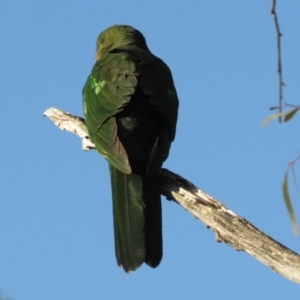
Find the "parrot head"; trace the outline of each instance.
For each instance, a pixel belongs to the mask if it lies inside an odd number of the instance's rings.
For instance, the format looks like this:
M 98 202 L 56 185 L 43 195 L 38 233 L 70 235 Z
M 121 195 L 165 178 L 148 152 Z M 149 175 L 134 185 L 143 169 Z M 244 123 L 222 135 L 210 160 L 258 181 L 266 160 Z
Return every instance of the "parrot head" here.
M 108 28 L 99 34 L 96 44 L 96 61 L 98 61 L 101 57 L 114 49 L 121 47 L 133 45 L 143 48 L 146 50 L 148 50 L 145 39 L 141 32 L 137 30 L 130 26 L 124 25 L 115 25 Z

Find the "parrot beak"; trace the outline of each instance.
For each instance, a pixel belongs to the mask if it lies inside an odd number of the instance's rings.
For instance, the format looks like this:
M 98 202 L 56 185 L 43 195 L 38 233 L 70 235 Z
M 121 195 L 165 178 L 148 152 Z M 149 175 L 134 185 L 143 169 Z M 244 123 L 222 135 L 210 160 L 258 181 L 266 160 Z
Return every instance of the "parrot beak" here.
M 96 62 L 99 60 L 101 56 L 102 56 L 100 47 L 98 48 L 97 49 L 95 54 L 95 58 Z

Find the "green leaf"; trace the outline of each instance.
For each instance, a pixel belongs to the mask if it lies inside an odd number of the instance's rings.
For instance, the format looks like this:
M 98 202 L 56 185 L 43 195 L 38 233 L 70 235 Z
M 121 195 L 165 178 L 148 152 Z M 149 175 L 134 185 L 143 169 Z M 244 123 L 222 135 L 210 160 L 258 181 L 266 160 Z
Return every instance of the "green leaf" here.
M 285 204 L 287 208 L 292 225 L 292 227 L 294 235 L 297 235 L 298 233 L 297 223 L 292 206 L 288 190 L 288 174 L 286 171 L 284 178 L 283 184 L 282 187 Z
M 299 109 L 300 108 L 295 108 L 291 110 L 285 115 L 284 120 L 284 122 L 288 122 L 296 113 Z
M 271 120 L 275 120 L 280 118 L 280 117 L 284 116 L 290 112 L 288 111 L 283 111 L 283 112 L 270 115 L 264 119 L 261 125 L 262 128 L 264 128 Z

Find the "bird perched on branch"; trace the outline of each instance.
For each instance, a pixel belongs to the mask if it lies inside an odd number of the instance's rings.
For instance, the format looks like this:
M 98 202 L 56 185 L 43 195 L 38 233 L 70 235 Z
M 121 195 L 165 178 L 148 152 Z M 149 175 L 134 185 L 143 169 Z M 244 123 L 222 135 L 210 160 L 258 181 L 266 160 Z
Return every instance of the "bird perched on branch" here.
M 168 156 L 171 143 L 175 137 L 177 114 L 179 104 L 171 73 L 167 65 L 160 59 L 152 54 L 148 48 L 144 36 L 137 30 L 130 26 L 116 25 L 106 29 L 98 36 L 96 44 L 96 62 L 83 88 L 83 106 L 89 135 L 97 150 L 109 163 L 112 191 L 116 262 L 127 272 L 135 270 L 144 262 L 154 268 L 158 266 L 162 258 L 162 224 L 159 170 Z

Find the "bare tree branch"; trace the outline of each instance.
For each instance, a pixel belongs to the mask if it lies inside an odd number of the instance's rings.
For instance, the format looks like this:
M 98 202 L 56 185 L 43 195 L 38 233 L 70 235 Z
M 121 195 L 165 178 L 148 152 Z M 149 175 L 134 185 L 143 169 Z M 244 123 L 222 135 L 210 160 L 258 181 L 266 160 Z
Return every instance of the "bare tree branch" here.
M 283 86 L 285 86 L 285 85 L 282 78 L 282 73 L 281 54 L 281 40 L 282 34 L 280 30 L 279 25 L 278 19 L 276 11 L 276 0 L 272 0 L 272 4 L 270 12 L 274 20 L 275 27 L 276 31 L 276 35 L 277 53 L 277 63 L 278 81 L 279 97 L 278 102 L 279 100 L 278 107 L 279 113 L 283 112 L 282 111 L 283 90 Z M 279 117 L 279 122 L 281 122 L 283 117 Z
M 300 256 L 296 253 L 279 243 L 261 231 L 250 223 L 245 219 L 237 215 L 212 197 L 200 190 L 190 182 L 182 177 L 166 169 L 161 169 L 161 192 L 170 200 L 174 201 L 179 204 L 194 216 L 202 221 L 206 227 L 211 229 L 215 233 L 217 242 L 225 242 L 233 248 L 239 251 L 244 251 L 266 265 L 279 274 L 299 284 L 300 284 Z M 49 108 L 43 113 L 48 117 L 61 129 L 69 131 L 79 135 L 82 139 L 83 150 L 87 150 L 95 148 L 89 139 L 84 119 L 59 110 L 54 108 Z

